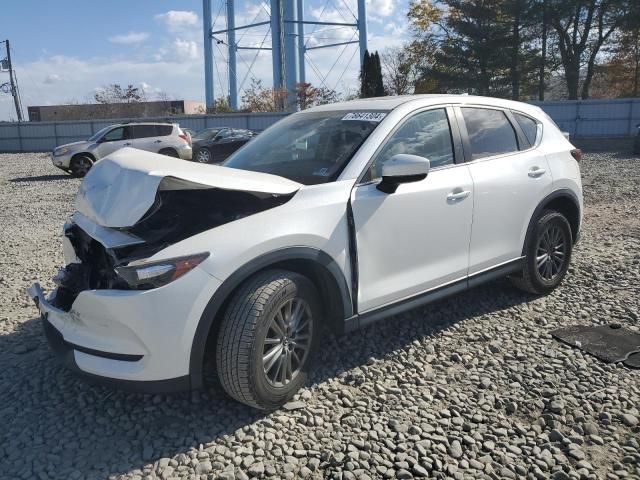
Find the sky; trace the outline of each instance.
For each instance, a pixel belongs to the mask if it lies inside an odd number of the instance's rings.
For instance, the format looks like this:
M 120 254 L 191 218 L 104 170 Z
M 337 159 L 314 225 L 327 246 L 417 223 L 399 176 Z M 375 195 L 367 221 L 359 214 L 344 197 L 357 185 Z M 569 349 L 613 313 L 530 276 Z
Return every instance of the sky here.
M 163 93 L 175 99 L 204 101 L 202 0 L 111 0 L 107 2 L 72 0 L 20 0 L 4 4 L 0 21 L 0 40 L 10 39 L 12 61 L 17 75 L 25 117 L 28 106 L 88 101 L 101 86 L 115 83 L 144 88 L 147 98 L 152 99 Z M 358 87 L 358 46 L 356 44 L 308 51 L 307 81 L 317 86 L 325 86 L 343 93 L 356 92 Z M 399 45 L 409 37 L 406 13 L 409 0 L 367 0 L 369 50 L 380 50 Z M 261 80 L 264 87 L 272 84 L 270 51 L 240 50 L 237 71 L 240 99 L 253 80 Z M 357 0 L 305 0 L 304 17 L 308 20 L 352 23 Z M 350 27 L 307 26 L 305 38 L 308 47 L 357 39 L 357 33 Z M 236 0 L 236 26 L 268 20 L 269 0 Z M 215 97 L 228 95 L 226 52 L 225 43 L 214 43 Z M 271 46 L 267 26 L 237 32 L 238 45 L 250 47 Z M 0 121 L 15 120 L 12 97 L 0 92 Z M 212 0 L 215 29 L 225 29 L 224 0 Z M 0 83 L 8 82 L 8 74 L 0 71 Z M 217 38 L 226 43 L 224 34 Z

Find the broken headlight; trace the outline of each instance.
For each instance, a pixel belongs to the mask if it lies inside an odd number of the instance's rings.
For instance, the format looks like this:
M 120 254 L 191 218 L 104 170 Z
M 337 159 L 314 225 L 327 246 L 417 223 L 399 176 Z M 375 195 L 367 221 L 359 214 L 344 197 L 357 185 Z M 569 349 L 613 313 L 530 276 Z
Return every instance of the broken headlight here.
M 152 262 L 137 263 L 115 268 L 116 274 L 125 281 L 133 289 L 138 289 L 142 290 L 147 289 L 157 288 L 167 284 L 179 278 L 194 268 L 208 257 L 210 253 L 201 253 L 199 254 L 168 259 Z

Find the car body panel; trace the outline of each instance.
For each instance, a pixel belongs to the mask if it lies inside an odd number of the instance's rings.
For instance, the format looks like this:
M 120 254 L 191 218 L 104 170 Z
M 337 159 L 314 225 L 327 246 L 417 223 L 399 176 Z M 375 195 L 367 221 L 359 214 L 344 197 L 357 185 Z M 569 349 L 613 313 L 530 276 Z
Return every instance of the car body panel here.
M 226 280 L 237 270 L 257 257 L 289 247 L 309 247 L 323 251 L 332 257 L 341 270 L 349 286 L 351 282 L 351 275 L 348 242 L 349 237 L 346 211 L 346 207 L 353 184 L 352 180 L 321 185 L 303 186 L 286 204 L 220 226 L 204 232 L 167 247 L 151 257 L 148 261 L 155 261 L 180 256 L 186 252 L 201 251 L 210 251 L 212 255 L 200 264 L 201 268 L 222 281 Z
M 523 244 L 521 240 L 526 232 L 532 214 L 538 203 L 552 191 L 552 177 L 545 155 L 536 149 L 477 160 L 468 164 L 473 179 L 474 193 L 473 226 L 470 245 L 469 274 L 473 274 L 495 265 L 520 257 Z M 531 178 L 528 172 L 541 169 L 546 172 L 540 176 Z
M 463 164 L 432 170 L 423 181 L 399 185 L 395 193 L 387 194 L 380 191 L 374 182 L 355 188 L 351 200 L 355 223 L 359 268 L 358 311 L 363 312 L 408 297 L 448 282 L 462 278 L 467 274 L 473 205 L 473 183 L 467 166 Z M 447 196 L 454 191 L 468 191 L 468 197 L 455 201 L 448 200 Z

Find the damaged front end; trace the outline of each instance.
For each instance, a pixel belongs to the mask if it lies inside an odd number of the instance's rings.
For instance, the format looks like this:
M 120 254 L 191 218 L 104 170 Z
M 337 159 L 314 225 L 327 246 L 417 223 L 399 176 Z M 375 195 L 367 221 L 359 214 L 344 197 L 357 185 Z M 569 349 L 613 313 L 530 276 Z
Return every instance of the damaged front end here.
M 199 189 L 159 190 L 152 206 L 142 219 L 129 228 L 112 229 L 105 227 L 99 228 L 80 213 L 76 213 L 64 227 L 65 242 L 69 243 L 72 252 L 71 261 L 53 278 L 58 287 L 53 305 L 62 310 L 68 311 L 79 293 L 85 290 L 99 289 L 140 290 L 161 287 L 163 278 L 155 278 L 172 272 L 169 282 L 176 279 L 175 272 L 192 268 L 207 257 L 204 253 L 177 259 L 172 263 L 164 262 L 160 265 L 149 264 L 145 260 L 167 247 L 197 234 L 236 220 L 282 205 L 290 199 L 293 195 L 262 195 L 245 192 L 229 191 L 213 188 Z M 141 266 L 156 274 L 146 280 L 135 275 Z
M 87 290 L 115 289 L 120 290 L 143 290 L 157 287 L 174 280 L 196 266 L 208 256 L 208 252 L 196 252 L 192 255 L 156 262 L 146 261 L 153 255 L 171 245 L 208 230 L 284 204 L 295 194 L 299 186 L 294 182 L 264 174 L 203 165 L 191 164 L 177 172 L 163 171 L 168 161 L 157 156 L 136 150 L 134 159 L 131 152 L 98 162 L 84 180 L 76 201 L 77 211 L 64 226 L 65 267 L 53 278 L 58 287 L 52 302 L 56 308 L 68 312 L 80 292 Z M 153 155 L 153 169 L 140 164 L 140 156 Z

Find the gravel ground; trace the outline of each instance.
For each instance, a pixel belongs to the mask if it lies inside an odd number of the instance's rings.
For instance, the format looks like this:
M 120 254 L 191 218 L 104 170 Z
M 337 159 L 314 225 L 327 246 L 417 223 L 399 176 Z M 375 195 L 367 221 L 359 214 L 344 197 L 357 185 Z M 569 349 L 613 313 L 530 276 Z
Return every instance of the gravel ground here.
M 13 479 L 148 478 L 359 478 L 640 478 L 640 371 L 605 364 L 552 339 L 548 331 L 565 324 L 618 322 L 638 331 L 640 311 L 640 159 L 616 154 L 587 155 L 582 164 L 586 201 L 585 224 L 570 273 L 561 288 L 544 299 L 524 295 L 502 280 L 416 311 L 378 323 L 354 335 L 327 338 L 311 384 L 286 408 L 265 415 L 231 401 L 214 390 L 171 396 L 141 396 L 88 385 L 57 365 L 47 347 L 33 306 L 23 291 L 34 279 L 49 279 L 62 261 L 60 233 L 64 218 L 70 214 L 79 181 L 60 174 L 42 154 L 0 155 L 0 431 L 0 477 Z

